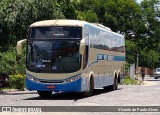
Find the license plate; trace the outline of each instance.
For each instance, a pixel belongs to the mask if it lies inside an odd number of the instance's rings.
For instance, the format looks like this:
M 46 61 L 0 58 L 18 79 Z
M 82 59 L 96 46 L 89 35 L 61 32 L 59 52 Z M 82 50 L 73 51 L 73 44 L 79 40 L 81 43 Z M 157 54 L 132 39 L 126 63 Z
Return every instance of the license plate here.
M 53 85 L 50 85 L 46 87 L 49 89 L 55 89 L 57 87 Z

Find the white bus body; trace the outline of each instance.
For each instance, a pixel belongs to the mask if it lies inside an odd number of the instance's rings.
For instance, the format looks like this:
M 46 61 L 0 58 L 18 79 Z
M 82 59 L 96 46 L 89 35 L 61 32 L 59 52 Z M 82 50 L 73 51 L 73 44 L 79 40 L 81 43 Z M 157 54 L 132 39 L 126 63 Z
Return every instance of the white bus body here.
M 108 88 L 105 86 L 110 86 L 112 90 L 116 90 L 119 82 L 123 81 L 124 70 L 125 58 L 125 43 L 124 36 L 116 33 L 110 30 L 109 28 L 99 25 L 92 24 L 84 21 L 72 20 L 47 20 L 34 23 L 30 26 L 29 35 L 27 39 L 27 54 L 26 85 L 28 90 L 37 90 L 40 96 L 45 97 L 51 95 L 52 91 L 59 92 L 59 91 L 68 92 L 82 92 L 86 95 L 91 95 L 94 88 Z M 21 46 L 19 41 L 17 47 L 17 51 L 21 52 Z M 26 40 L 22 40 L 23 42 Z

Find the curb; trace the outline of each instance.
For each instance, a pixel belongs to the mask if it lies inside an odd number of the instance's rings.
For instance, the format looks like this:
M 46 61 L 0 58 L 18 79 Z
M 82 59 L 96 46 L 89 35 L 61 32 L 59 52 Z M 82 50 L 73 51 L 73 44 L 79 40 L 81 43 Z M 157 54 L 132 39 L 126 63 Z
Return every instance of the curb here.
M 22 89 L 7 89 L 0 91 L 0 94 L 6 94 L 12 92 L 22 91 L 26 91 L 26 88 Z

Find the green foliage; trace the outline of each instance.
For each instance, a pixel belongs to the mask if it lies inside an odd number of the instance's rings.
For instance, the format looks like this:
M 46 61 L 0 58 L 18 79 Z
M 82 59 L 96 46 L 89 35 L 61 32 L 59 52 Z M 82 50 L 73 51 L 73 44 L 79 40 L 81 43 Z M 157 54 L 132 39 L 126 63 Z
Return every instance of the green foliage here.
M 137 45 L 135 44 L 136 43 L 130 40 L 126 40 L 126 53 L 127 57 L 126 55 L 127 62 L 132 64 L 133 62 L 134 64 L 137 52 L 138 48 L 137 50 Z M 132 54 L 132 55 L 131 56 L 131 54 Z
M 124 82 L 125 85 L 140 85 L 141 83 L 136 80 L 130 79 L 129 77 L 125 77 Z
M 59 6 L 62 12 L 65 17 L 65 18 L 70 19 L 77 19 L 78 12 L 77 8 L 78 2 L 75 0 L 57 0 L 57 1 L 59 4 Z
M 145 33 L 140 40 L 136 41 L 140 44 L 138 44 L 139 49 L 141 49 L 140 54 L 140 65 L 144 65 L 148 67 L 154 68 L 159 67 L 160 63 L 160 45 L 159 46 L 160 40 L 160 20 L 156 17 L 158 16 L 155 7 L 156 4 L 160 3 L 160 1 L 158 0 L 145 0 L 141 3 L 141 7 L 143 14 L 143 19 L 145 23 L 146 30 Z
M 86 11 L 88 12 L 83 12 L 79 11 L 78 14 L 78 19 L 80 20 L 84 20 L 90 22 L 94 22 L 94 23 L 98 22 L 98 18 L 96 13 L 91 10 Z
M 148 51 L 141 51 L 141 55 L 144 56 L 140 58 L 140 62 L 142 62 L 139 64 L 143 65 L 142 64 L 146 66 L 147 68 L 148 66 L 152 68 L 156 68 L 160 66 L 160 53 L 155 51 L 156 50 L 150 50 Z
M 0 53 L 0 64 L 1 62 L 0 67 L 0 71 L 1 69 L 0 73 L 6 73 L 11 74 L 9 73 L 15 72 L 14 65 L 15 67 L 15 59 L 16 61 L 15 57 L 16 55 L 15 51 L 11 50 L 7 52 Z
M 78 12 L 78 18 L 79 20 L 83 20 L 94 23 L 98 23 L 99 22 L 99 18 L 97 14 L 96 10 L 99 10 L 99 8 L 96 9 L 96 5 L 98 5 L 99 1 L 95 0 L 80 0 L 78 7 L 79 11 Z
M 0 3 L 0 41 L 1 39 L 0 46 L 0 51 L 4 51 L 8 50 L 8 45 L 15 45 L 18 40 L 26 38 L 26 36 L 29 25 L 36 21 L 44 20 L 49 19 L 53 19 L 64 18 L 64 16 L 61 10 L 58 6 L 58 3 L 55 1 L 57 0 L 2 0 Z
M 22 53 L 24 54 L 18 57 L 19 56 L 17 56 L 15 48 L 11 47 L 8 51 L 5 52 L 1 52 L 0 55 L 0 73 L 11 74 L 16 74 L 21 73 L 19 74 L 24 74 L 25 70 L 25 53 Z M 23 50 L 25 51 L 25 47 Z M 19 58 L 18 60 L 17 62 L 17 58 Z
M 10 75 L 10 85 L 12 88 L 19 89 L 24 89 L 25 87 L 25 75 L 17 74 L 19 75 Z

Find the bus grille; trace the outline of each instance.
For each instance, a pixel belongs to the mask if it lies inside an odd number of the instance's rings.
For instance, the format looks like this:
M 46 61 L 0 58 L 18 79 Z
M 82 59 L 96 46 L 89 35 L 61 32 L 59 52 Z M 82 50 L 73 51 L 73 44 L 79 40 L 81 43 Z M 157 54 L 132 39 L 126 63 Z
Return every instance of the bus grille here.
M 45 83 L 63 83 L 65 81 L 61 80 L 40 80 L 40 82 Z

